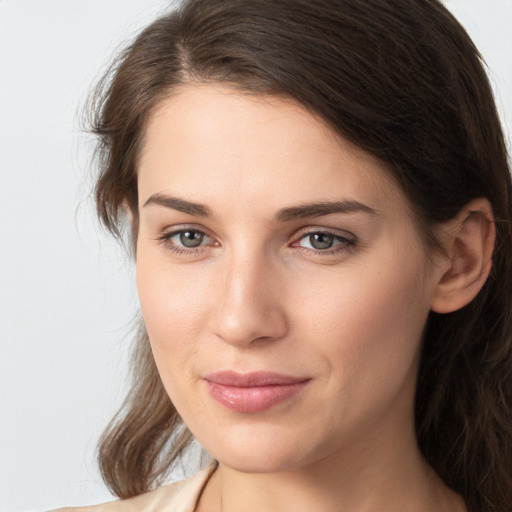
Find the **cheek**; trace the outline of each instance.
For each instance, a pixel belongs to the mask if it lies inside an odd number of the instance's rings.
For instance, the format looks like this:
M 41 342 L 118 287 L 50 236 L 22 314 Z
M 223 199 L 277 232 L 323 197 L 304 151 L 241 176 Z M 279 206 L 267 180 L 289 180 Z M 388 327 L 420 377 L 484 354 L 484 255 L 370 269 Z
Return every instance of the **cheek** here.
M 296 316 L 294 322 L 303 339 L 309 340 L 309 346 L 303 346 L 304 352 L 310 352 L 310 360 L 321 359 L 324 374 L 329 376 L 331 392 L 340 396 L 340 401 L 360 404 L 375 399 L 384 401 L 392 396 L 408 377 L 415 372 L 419 353 L 422 333 L 429 310 L 428 294 L 424 290 L 419 266 L 412 264 L 397 264 L 396 258 L 386 258 L 382 255 L 380 264 L 348 269 L 342 273 L 314 283 L 305 282 L 296 291 L 301 294 L 302 314 Z
M 372 332 L 385 339 L 394 332 L 398 336 L 412 331 L 421 333 L 421 326 L 418 326 L 418 317 L 424 318 L 429 309 L 428 293 L 424 288 L 421 278 L 421 273 L 416 265 L 406 262 L 397 264 L 394 258 L 386 259 L 384 254 L 377 263 L 364 262 L 352 264 L 342 269 L 307 275 L 305 272 L 289 281 L 294 291 L 289 295 L 294 297 L 297 309 L 301 310 L 295 321 L 301 323 L 305 321 L 319 333 L 319 339 L 325 340 L 347 336 L 358 341 L 357 345 L 364 344 L 371 339 L 367 335 Z M 333 331 L 339 335 L 333 337 Z
M 197 271 L 192 278 L 189 270 L 181 271 L 179 266 L 168 267 L 164 262 L 147 257 L 142 250 L 137 259 L 137 285 L 142 313 L 151 344 L 156 364 L 166 387 L 180 372 L 175 368 L 183 368 L 192 361 L 197 362 L 197 358 L 193 356 L 197 348 L 197 340 L 201 338 L 208 311 L 208 287 L 203 273 Z

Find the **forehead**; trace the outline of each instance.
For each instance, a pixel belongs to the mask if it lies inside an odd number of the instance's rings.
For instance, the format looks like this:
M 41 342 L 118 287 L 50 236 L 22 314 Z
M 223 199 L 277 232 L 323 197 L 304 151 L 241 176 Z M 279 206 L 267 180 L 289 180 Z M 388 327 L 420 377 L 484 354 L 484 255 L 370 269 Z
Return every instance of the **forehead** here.
M 382 206 L 405 205 L 405 200 L 384 165 L 375 158 L 339 137 L 318 118 L 292 100 L 280 98 L 250 96 L 219 85 L 185 86 L 160 103 L 149 118 L 139 160 L 138 173 L 139 194 L 141 202 L 154 193 L 168 193 L 210 205 L 213 209 L 230 207 L 238 212 L 249 209 L 275 210 L 287 203 L 297 204 L 302 202 L 338 200 L 342 197 Z

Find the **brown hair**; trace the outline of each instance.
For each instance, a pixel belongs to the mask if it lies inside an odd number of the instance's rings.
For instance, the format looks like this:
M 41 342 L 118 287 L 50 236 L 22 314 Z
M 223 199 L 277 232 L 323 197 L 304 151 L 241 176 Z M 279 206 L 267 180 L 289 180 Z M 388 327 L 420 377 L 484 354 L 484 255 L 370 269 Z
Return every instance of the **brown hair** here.
M 126 206 L 133 217 L 132 234 L 137 234 L 137 158 L 147 120 L 155 105 L 181 84 L 189 82 L 220 82 L 253 94 L 283 95 L 294 99 L 319 116 L 340 135 L 385 162 L 410 201 L 428 247 L 435 247 L 434 226 L 453 218 L 472 198 L 485 197 L 491 202 L 496 221 L 497 237 L 491 276 L 474 302 L 456 312 L 444 315 L 431 313 L 427 323 L 416 397 L 416 426 L 419 445 L 426 459 L 448 485 L 463 496 L 471 512 L 503 512 L 512 505 L 512 279 L 511 182 L 504 140 L 489 84 L 478 51 L 462 27 L 438 0 L 186 0 L 179 9 L 150 24 L 115 62 L 95 94 L 93 131 L 99 136 L 100 174 L 95 192 L 100 219 L 114 234 L 119 235 Z M 154 364 L 144 327 L 137 339 L 133 370 L 133 386 L 124 405 L 103 436 L 100 447 L 101 470 L 108 485 L 120 498 L 139 494 L 158 484 L 191 439 L 163 388 Z

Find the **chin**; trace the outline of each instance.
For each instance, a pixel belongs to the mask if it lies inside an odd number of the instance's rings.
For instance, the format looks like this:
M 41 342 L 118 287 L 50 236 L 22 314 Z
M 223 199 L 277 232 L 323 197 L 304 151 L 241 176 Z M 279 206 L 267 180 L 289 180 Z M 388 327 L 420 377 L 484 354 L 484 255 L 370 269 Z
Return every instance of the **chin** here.
M 251 432 L 251 428 L 248 432 L 227 434 L 222 439 L 202 444 L 209 453 L 222 464 L 236 471 L 247 473 L 272 473 L 292 470 L 305 464 L 305 456 L 306 448 L 303 443 L 296 441 L 286 432 L 280 433 L 257 430 Z

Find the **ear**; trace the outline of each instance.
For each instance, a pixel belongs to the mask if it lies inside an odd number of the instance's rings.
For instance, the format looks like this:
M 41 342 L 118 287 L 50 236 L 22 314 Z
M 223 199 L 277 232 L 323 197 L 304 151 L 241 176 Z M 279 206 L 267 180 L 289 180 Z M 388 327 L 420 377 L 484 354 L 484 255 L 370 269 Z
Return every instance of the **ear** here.
M 448 257 L 444 271 L 435 289 L 431 306 L 432 310 L 438 313 L 447 313 L 455 311 L 470 303 L 481 289 L 488 277 L 492 266 L 492 257 L 496 235 L 491 203 L 486 198 L 477 198 L 468 203 L 454 219 L 445 225 L 445 235 L 444 244 Z

